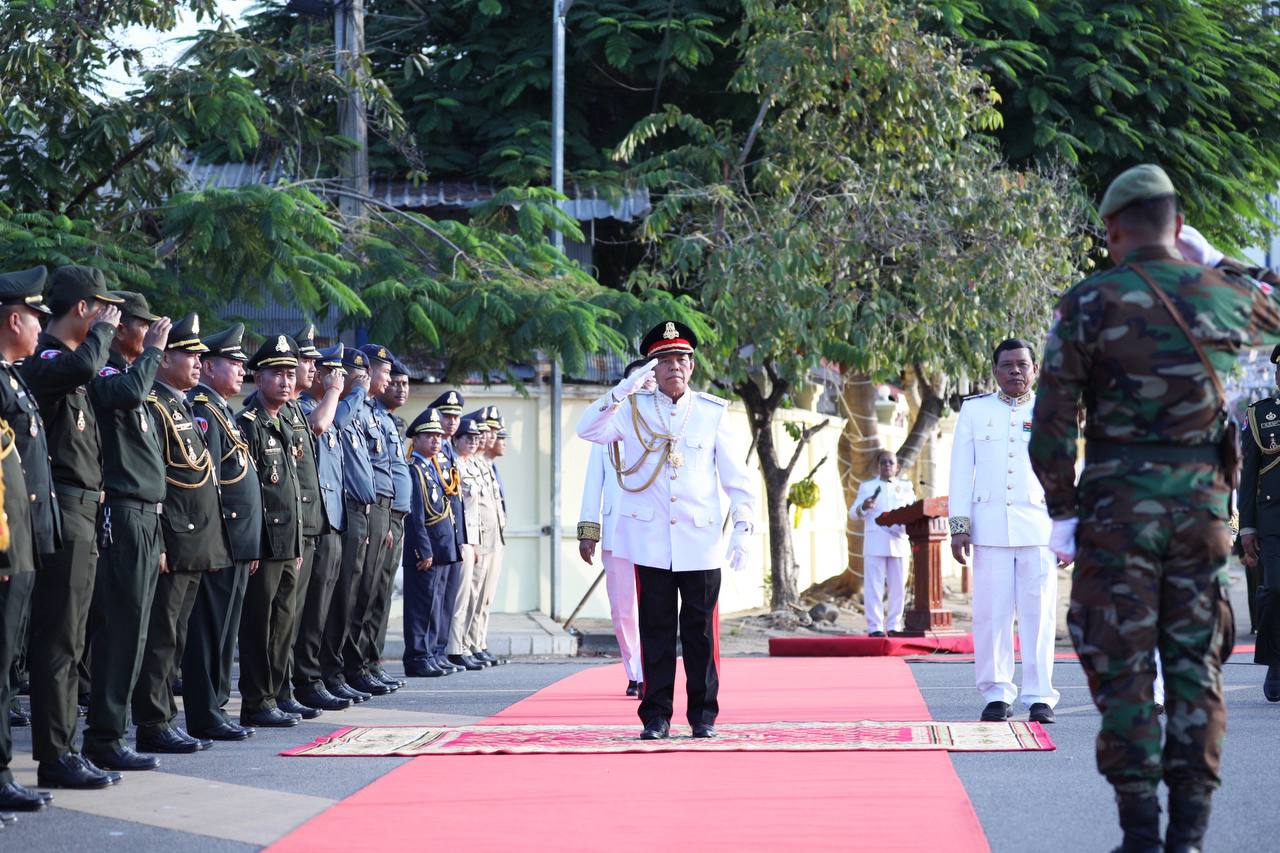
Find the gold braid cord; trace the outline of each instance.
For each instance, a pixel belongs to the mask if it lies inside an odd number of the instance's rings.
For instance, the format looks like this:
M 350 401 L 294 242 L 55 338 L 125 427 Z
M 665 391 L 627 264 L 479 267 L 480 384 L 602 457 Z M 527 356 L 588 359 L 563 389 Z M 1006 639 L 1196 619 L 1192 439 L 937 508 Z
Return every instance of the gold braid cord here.
M 451 477 L 447 479 L 444 475 L 437 458 L 433 455 L 431 461 L 438 475 L 443 489 L 446 495 L 455 496 L 459 495 L 459 489 L 461 481 L 461 475 L 456 465 L 450 471 Z
M 1280 447 L 1274 448 L 1269 448 L 1262 443 L 1256 416 L 1256 409 L 1251 407 L 1246 410 L 1247 419 L 1251 434 L 1261 453 L 1265 456 L 1271 456 L 1275 457 L 1264 467 L 1259 472 L 1259 478 L 1280 464 Z
M 161 420 L 164 425 L 162 430 L 165 440 L 165 460 L 167 468 L 184 468 L 203 475 L 198 482 L 191 484 L 182 482 L 166 475 L 166 482 L 178 488 L 190 490 L 200 488 L 208 482 L 213 472 L 213 463 L 207 448 L 193 458 L 179 438 L 173 425 L 171 411 L 157 399 L 150 402 L 161 416 Z M 175 459 L 172 449 L 173 444 L 177 445 L 182 459 Z
M 244 464 L 239 475 L 229 480 L 219 479 L 219 484 L 223 486 L 235 484 L 243 480 L 249 470 L 249 455 L 248 443 L 236 437 L 237 431 L 217 407 L 212 405 L 206 405 L 207 409 L 216 419 L 222 427 L 224 433 L 232 445 L 220 459 L 219 463 L 225 462 L 238 451 L 243 453 Z
M 425 474 L 414 465 L 413 470 L 419 481 L 419 485 L 423 499 L 425 522 L 427 526 L 434 526 L 453 517 L 452 505 L 448 500 L 444 501 L 444 511 L 438 513 L 433 510 L 429 501 L 429 486 Z
M 653 485 L 670 456 L 674 436 L 657 432 L 650 427 L 640 414 L 636 399 L 632 398 L 631 408 L 632 422 L 635 433 L 644 450 L 640 458 L 635 464 L 623 471 L 619 443 L 610 444 L 608 453 L 620 488 L 631 493 L 643 492 Z M 653 453 L 661 454 L 650 477 L 642 486 L 635 488 L 627 486 L 623 478 L 637 473 Z
M 8 550 L 11 545 L 9 520 L 7 514 L 4 510 L 5 484 L 0 476 L 0 551 Z M 0 461 L 6 459 L 14 450 L 16 446 L 16 439 L 14 431 L 5 420 L 0 419 Z

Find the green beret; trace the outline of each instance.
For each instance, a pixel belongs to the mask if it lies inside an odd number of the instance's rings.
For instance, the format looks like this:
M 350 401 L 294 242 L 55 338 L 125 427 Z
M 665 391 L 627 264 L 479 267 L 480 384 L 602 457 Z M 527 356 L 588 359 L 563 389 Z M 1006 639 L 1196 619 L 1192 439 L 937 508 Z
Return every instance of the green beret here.
M 1162 168 L 1153 164 L 1143 164 L 1128 169 L 1115 178 L 1106 190 L 1099 208 L 1099 216 L 1105 219 L 1133 204 L 1164 196 L 1175 196 L 1176 192 L 1173 183 Z

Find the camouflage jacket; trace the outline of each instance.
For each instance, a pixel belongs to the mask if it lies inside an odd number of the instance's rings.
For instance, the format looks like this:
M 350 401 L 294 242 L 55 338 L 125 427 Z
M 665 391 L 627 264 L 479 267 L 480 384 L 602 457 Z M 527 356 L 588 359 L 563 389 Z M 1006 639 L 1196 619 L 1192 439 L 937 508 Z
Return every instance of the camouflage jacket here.
M 1113 461 L 1089 464 L 1075 483 L 1079 413 L 1083 409 L 1085 443 L 1201 445 L 1216 444 L 1225 427 L 1216 390 L 1187 338 L 1133 267 L 1139 264 L 1179 310 L 1221 377 L 1231 370 L 1241 348 L 1280 342 L 1280 304 L 1247 278 L 1228 270 L 1212 270 L 1184 261 L 1169 248 L 1147 247 L 1129 254 L 1120 265 L 1079 282 L 1059 302 L 1056 322 L 1047 342 L 1038 386 L 1029 451 L 1033 468 L 1044 487 L 1050 516 L 1059 519 L 1077 516 L 1092 521 L 1133 521 L 1171 512 L 1206 510 L 1227 520 L 1230 491 L 1216 464 Z

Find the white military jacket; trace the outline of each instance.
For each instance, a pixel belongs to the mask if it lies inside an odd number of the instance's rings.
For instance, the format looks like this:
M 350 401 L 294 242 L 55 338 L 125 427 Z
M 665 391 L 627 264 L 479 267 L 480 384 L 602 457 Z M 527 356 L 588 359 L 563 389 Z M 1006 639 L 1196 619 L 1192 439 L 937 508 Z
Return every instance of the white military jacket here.
M 874 520 L 881 514 L 910 504 L 915 501 L 914 489 L 909 482 L 898 480 L 886 481 L 876 478 L 862 483 L 850 511 L 850 518 L 864 518 L 863 556 L 882 556 L 905 557 L 910 556 L 910 543 L 904 527 L 900 525 L 881 526 Z M 861 507 L 865 501 L 874 496 L 876 500 L 871 509 L 864 512 Z
M 659 392 L 638 392 L 620 404 L 609 393 L 592 403 L 577 425 L 578 436 L 598 444 L 623 443 L 624 471 L 639 462 L 638 470 L 624 476 L 624 486 L 619 493 L 612 540 L 606 540 L 613 555 L 641 566 L 687 571 L 718 569 L 726 564 L 726 546 L 722 539 L 721 491 L 728 497 L 731 521 L 754 525 L 757 500 L 754 481 L 743 460 L 742 451 L 729 446 L 727 426 L 722 421 L 728 402 L 713 395 L 689 391 L 675 403 Z M 637 430 L 634 415 L 655 434 L 672 437 L 670 455 L 661 451 L 648 453 Z M 645 431 L 645 439 L 651 447 L 656 441 Z
M 609 446 L 592 442 L 581 502 L 579 522 L 600 523 L 601 529 L 600 548 L 612 551 L 617 517 L 616 511 L 621 493 L 614 467 L 609 457 Z
M 1014 547 L 1047 546 L 1052 523 L 1047 511 L 1044 492 L 1031 467 L 1028 451 L 1035 397 L 1032 392 L 1015 399 L 1001 392 L 965 399 L 959 414 L 954 436 L 949 487 L 949 512 L 951 533 L 971 533 L 973 545 Z

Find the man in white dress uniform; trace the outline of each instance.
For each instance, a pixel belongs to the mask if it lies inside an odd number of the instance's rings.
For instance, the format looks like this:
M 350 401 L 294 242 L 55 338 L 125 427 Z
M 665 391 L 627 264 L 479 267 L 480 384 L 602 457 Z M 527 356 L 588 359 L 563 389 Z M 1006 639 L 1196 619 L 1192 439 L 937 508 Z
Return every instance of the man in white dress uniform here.
M 949 500 L 951 547 L 955 559 L 964 565 L 973 551 L 973 627 L 977 686 L 987 704 L 982 713 L 982 721 L 1002 721 L 1012 716 L 1015 697 L 1013 620 L 1017 614 L 1023 666 L 1021 698 L 1033 722 L 1052 723 L 1059 694 L 1052 686 L 1057 606 L 1057 560 L 1048 547 L 1051 527 L 1043 489 L 1031 468 L 1028 451 L 1034 402 L 1033 385 L 1037 369 L 1031 345 L 1013 338 L 1003 342 L 994 350 L 994 370 L 999 392 L 966 399 L 959 413 L 952 450 Z
M 592 565 L 598 545 L 605 572 L 607 597 L 610 605 L 611 619 L 628 682 L 625 695 L 639 697 L 643 681 L 635 571 L 633 564 L 616 556 L 612 550 L 621 492 L 618 472 L 626 467 L 621 444 L 604 445 L 592 443 L 583 491 L 577 531 L 580 555 L 586 563 Z M 628 365 L 623 374 L 626 378 L 645 363 L 642 359 Z M 650 383 L 650 387 L 643 389 L 651 393 L 656 389 L 656 383 Z
M 877 458 L 878 477 L 862 483 L 849 513 L 850 517 L 864 519 L 863 552 L 865 609 L 869 637 L 885 637 L 886 631 L 899 631 L 902 627 L 905 593 L 905 565 L 910 553 L 910 543 L 903 525 L 881 526 L 875 520 L 881 514 L 911 504 L 915 499 L 914 490 L 910 483 L 894 479 L 899 470 L 896 455 L 890 451 L 882 451 Z M 884 601 L 887 584 L 888 591 L 888 618 L 886 623 Z
M 675 681 L 677 624 L 682 639 L 689 721 L 695 738 L 715 737 L 719 679 L 717 608 L 723 564 L 735 570 L 745 567 L 747 541 L 753 529 L 757 500 L 753 481 L 741 459 L 741 449 L 731 448 L 726 420 L 727 400 L 688 389 L 697 341 L 691 329 L 670 320 L 655 327 L 642 339 L 641 354 L 650 361 L 589 407 L 577 426 L 578 436 L 599 444 L 621 443 L 624 466 L 611 554 L 635 565 L 643 668 L 645 685 L 638 713 L 644 726 L 641 736 L 645 740 L 668 738 Z M 727 548 L 722 535 L 721 491 L 728 497 L 732 529 Z M 649 376 L 657 377 L 657 392 L 641 392 Z

